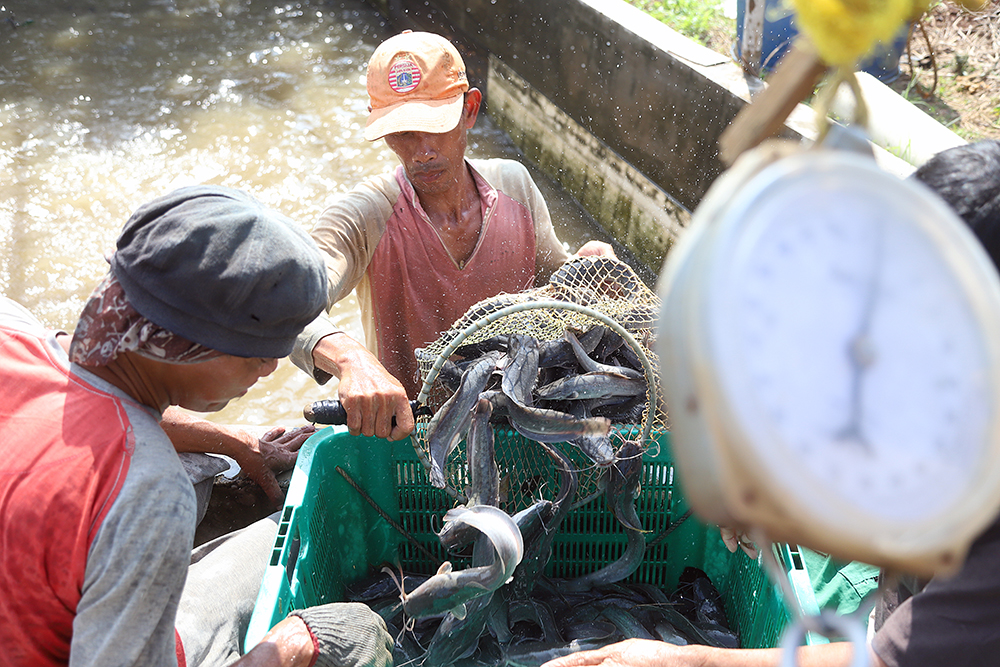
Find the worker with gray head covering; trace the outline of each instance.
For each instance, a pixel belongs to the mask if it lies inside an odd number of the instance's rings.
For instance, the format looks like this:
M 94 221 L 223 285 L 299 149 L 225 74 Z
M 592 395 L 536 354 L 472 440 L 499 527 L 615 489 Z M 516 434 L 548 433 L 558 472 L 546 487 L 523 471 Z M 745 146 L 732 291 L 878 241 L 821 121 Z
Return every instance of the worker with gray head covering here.
M 217 411 L 274 369 L 278 358 L 287 355 L 303 328 L 326 304 L 325 262 L 308 236 L 291 221 L 267 209 L 243 192 L 215 186 L 195 186 L 174 191 L 139 208 L 124 226 L 108 272 L 86 304 L 72 339 L 62 332 L 47 331 L 30 313 L 9 299 L 0 296 L 0 458 L 0 630 L 5 665 L 223 665 L 239 658 L 239 649 L 276 533 L 274 516 L 192 552 L 196 497 L 172 444 L 159 425 L 163 411 L 173 405 L 199 411 Z M 391 641 L 379 616 L 359 605 L 327 605 L 297 612 L 283 621 L 251 652 L 275 665 L 382 665 L 391 663 Z

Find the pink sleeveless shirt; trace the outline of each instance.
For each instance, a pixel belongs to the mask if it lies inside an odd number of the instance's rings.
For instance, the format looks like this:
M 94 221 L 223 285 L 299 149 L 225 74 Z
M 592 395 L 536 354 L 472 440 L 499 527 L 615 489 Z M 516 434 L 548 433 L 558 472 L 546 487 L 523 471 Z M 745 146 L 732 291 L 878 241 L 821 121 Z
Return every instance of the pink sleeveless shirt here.
M 403 383 L 411 397 L 416 397 L 420 388 L 419 373 L 413 350 L 434 341 L 475 303 L 503 292 L 519 292 L 534 285 L 536 263 L 535 226 L 530 212 L 524 204 L 493 188 L 476 172 L 472 171 L 481 198 L 483 223 L 478 244 L 464 265 L 459 265 L 449 254 L 421 206 L 413 188 L 399 166 L 395 175 L 401 191 L 368 267 L 380 363 Z

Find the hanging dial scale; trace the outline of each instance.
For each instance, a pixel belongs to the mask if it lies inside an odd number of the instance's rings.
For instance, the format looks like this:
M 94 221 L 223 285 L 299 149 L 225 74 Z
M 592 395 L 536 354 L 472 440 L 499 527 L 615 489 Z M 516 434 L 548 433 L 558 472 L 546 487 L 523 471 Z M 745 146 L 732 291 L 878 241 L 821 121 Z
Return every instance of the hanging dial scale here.
M 925 574 L 955 570 L 961 563 L 970 542 L 995 516 L 1000 496 L 1000 280 L 985 251 L 958 216 L 924 185 L 883 172 L 869 155 L 820 147 L 789 150 L 774 142 L 750 151 L 712 185 L 682 238 L 668 256 L 658 287 L 663 302 L 657 341 L 663 387 L 671 411 L 674 452 L 684 493 L 701 518 L 728 526 L 760 529 L 770 540 L 794 542 L 844 558 Z

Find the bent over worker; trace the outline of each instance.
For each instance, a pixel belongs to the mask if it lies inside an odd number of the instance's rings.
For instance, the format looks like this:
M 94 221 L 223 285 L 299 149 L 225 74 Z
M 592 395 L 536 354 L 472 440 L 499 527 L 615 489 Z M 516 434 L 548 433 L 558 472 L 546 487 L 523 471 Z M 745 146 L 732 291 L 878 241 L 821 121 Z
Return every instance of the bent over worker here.
M 383 42 L 371 56 L 366 77 L 371 109 L 364 135 L 369 142 L 383 138 L 402 163 L 394 171 L 367 180 L 337 199 L 323 213 L 311 234 L 327 257 L 330 306 L 357 290 L 367 348 L 321 317 L 301 336 L 291 360 L 322 382 L 339 376 L 339 398 L 346 409 L 351 433 L 400 439 L 411 433 L 414 423 L 406 397 L 415 398 L 421 386 L 413 351 L 433 341 L 476 302 L 503 292 L 518 292 L 544 282 L 569 256 L 556 236 L 544 200 L 523 164 L 506 159 L 466 159 L 467 131 L 475 125 L 482 100 L 481 91 L 469 87 L 464 60 L 449 40 L 431 33 L 406 31 Z M 591 240 L 578 251 L 579 255 L 615 255 L 609 244 Z
M 219 410 L 275 368 L 278 358 L 289 354 L 295 338 L 327 303 L 324 262 L 307 234 L 240 191 L 211 186 L 186 187 L 142 205 L 124 225 L 108 273 L 86 303 L 73 336 L 45 329 L 25 308 L 0 296 L 0 594 L 0 662 L 9 666 L 106 665 L 276 665 L 389 665 L 392 641 L 379 617 L 361 605 L 327 605 L 294 612 L 242 659 L 239 650 L 276 534 L 275 516 L 192 551 L 196 509 L 195 493 L 171 442 L 159 424 L 163 411 L 173 405 L 201 412 Z

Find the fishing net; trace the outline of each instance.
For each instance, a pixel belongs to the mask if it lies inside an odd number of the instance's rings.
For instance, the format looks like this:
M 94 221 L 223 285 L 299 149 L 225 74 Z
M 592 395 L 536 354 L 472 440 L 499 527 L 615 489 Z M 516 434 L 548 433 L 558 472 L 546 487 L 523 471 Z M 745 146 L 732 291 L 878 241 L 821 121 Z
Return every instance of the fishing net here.
M 567 328 L 579 337 L 599 326 L 616 331 L 641 363 L 639 369 L 647 379 L 645 401 L 638 401 L 630 422 L 616 423 L 612 418 L 611 445 L 616 452 L 626 440 L 636 441 L 644 450 L 669 428 L 668 417 L 659 385 L 653 337 L 660 301 L 627 264 L 616 259 L 601 257 L 579 257 L 568 261 L 554 273 L 547 285 L 514 294 L 501 294 L 475 304 L 433 343 L 416 352 L 424 385 L 419 399 L 435 413 L 454 392 L 442 380 L 441 366 L 448 359 L 458 359 L 453 352 L 496 337 L 517 333 L 531 336 L 543 342 L 565 339 Z M 501 479 L 501 508 L 513 514 L 542 498 L 552 499 L 559 490 L 559 472 L 537 442 L 527 439 L 507 425 L 499 424 L 494 427 L 495 456 Z M 608 468 L 599 466 L 572 443 L 558 443 L 554 445 L 568 457 L 577 471 L 579 486 L 575 506 L 580 506 L 603 494 L 603 478 Z M 464 439 L 445 460 L 446 491 L 460 502 L 464 502 L 468 477 Z M 424 469 L 430 469 L 430 455 L 426 434 L 432 416 L 420 416 L 412 440 Z

